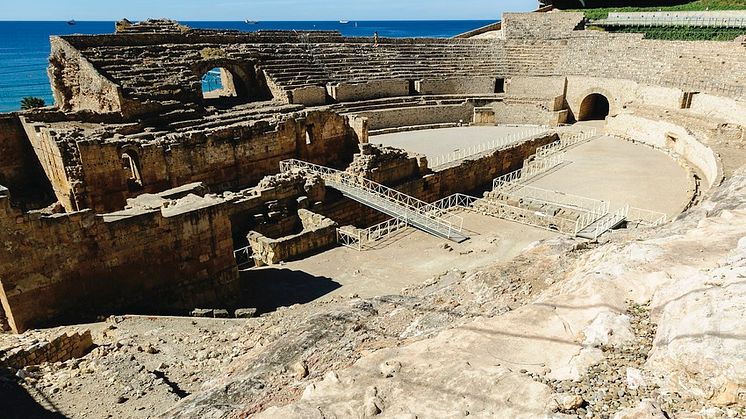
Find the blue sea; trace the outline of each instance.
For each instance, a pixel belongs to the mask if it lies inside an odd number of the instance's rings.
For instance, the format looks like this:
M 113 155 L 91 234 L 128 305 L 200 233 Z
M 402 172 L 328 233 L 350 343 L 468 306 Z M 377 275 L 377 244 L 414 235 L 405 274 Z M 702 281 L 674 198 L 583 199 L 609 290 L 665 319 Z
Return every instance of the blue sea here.
M 114 22 L 78 22 L 74 25 L 69 25 L 65 22 L 22 22 L 0 21 L 0 113 L 19 110 L 21 98 L 28 96 L 42 97 L 48 105 L 54 103 L 46 71 L 48 58 L 50 51 L 49 36 L 53 35 L 113 33 L 114 29 Z M 346 36 L 371 36 L 376 32 L 382 37 L 450 37 L 488 24 L 493 21 L 362 21 L 345 23 L 333 22 L 290 21 L 286 22 L 261 22 L 250 25 L 243 22 L 183 22 L 188 26 L 196 28 L 215 29 L 233 29 L 249 31 L 264 30 L 337 30 Z

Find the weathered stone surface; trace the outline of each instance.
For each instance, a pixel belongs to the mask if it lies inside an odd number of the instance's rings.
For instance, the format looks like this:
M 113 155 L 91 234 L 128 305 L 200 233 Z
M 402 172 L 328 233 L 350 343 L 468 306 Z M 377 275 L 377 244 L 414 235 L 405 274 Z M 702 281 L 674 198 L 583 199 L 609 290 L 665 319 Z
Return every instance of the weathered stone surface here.
M 257 309 L 253 308 L 244 308 L 240 309 L 236 309 L 233 315 L 237 318 L 251 318 L 255 317 L 257 313 Z

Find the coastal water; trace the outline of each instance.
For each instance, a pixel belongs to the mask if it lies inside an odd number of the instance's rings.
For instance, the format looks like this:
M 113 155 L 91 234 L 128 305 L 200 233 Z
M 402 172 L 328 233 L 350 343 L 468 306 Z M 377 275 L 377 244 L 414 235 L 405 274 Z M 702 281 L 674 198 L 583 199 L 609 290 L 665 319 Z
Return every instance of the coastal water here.
M 49 36 L 53 35 L 113 33 L 114 29 L 114 22 L 78 22 L 74 25 L 69 25 L 65 22 L 22 22 L 0 21 L 0 113 L 19 110 L 21 98 L 28 96 L 42 97 L 48 105 L 54 103 L 46 71 L 48 58 L 50 51 Z M 491 21 L 361 21 L 344 24 L 336 22 L 291 21 L 293 22 L 260 22 L 256 24 L 248 24 L 244 22 L 183 22 L 188 26 L 199 28 L 232 29 L 249 31 L 264 30 L 337 30 L 346 36 L 371 36 L 376 32 L 382 37 L 450 37 L 491 23 Z

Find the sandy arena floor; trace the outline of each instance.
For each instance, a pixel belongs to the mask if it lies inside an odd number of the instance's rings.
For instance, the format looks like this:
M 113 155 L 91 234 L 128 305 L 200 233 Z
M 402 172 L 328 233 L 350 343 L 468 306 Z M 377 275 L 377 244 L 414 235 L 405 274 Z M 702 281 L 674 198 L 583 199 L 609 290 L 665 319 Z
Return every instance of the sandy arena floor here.
M 477 146 L 497 139 L 524 132 L 532 127 L 496 126 L 475 126 L 471 127 L 461 127 L 426 130 L 412 131 L 371 136 L 369 142 L 375 144 L 381 144 L 406 150 L 415 153 L 425 155 L 430 162 L 437 157 L 462 150 L 471 146 Z
M 303 260 L 290 262 L 277 266 L 252 269 L 242 272 L 244 286 L 250 288 L 246 294 L 257 297 L 255 301 L 244 301 L 245 306 L 258 308 L 262 311 L 268 311 L 280 306 L 287 306 L 333 296 L 356 294 L 363 298 L 398 293 L 406 287 L 422 283 L 451 269 L 466 270 L 511 259 L 533 242 L 556 236 L 556 233 L 469 212 L 463 212 L 464 228 L 471 240 L 458 244 L 435 237 L 412 228 L 406 228 L 387 240 L 379 243 L 377 248 L 360 252 L 346 247 L 338 247 Z
M 634 207 L 666 213 L 670 217 L 677 215 L 690 200 L 689 184 L 687 171 L 665 153 L 640 144 L 635 144 L 616 137 L 604 136 L 568 150 L 566 156 L 567 163 L 559 169 L 529 183 L 529 185 L 602 200 L 609 201 L 612 210 L 627 203 Z

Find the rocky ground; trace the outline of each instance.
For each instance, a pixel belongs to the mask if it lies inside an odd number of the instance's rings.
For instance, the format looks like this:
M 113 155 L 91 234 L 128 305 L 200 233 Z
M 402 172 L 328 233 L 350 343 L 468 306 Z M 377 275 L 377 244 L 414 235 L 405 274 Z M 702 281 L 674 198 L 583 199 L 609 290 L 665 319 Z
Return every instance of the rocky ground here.
M 285 308 L 252 320 L 118 316 L 91 326 L 97 348 L 81 359 L 8 372 L 2 380 L 3 392 L 70 417 L 329 417 L 594 417 L 607 418 L 670 417 L 745 417 L 746 369 L 743 319 L 746 302 L 746 174 L 739 172 L 699 207 L 667 227 L 652 231 L 618 232 L 599 245 L 561 238 L 534 244 L 513 261 L 468 271 L 453 269 L 395 295 L 365 299 L 349 296 Z M 29 341 L 64 329 L 23 335 Z M 11 409 L 4 412 L 12 417 L 29 417 L 28 408 L 18 415 Z M 16 336 L 3 336 L 0 345 L 5 345 Z
M 28 367 L 19 373 L 6 371 L 1 383 L 7 388 L 19 386 L 45 408 L 69 417 L 155 417 L 171 408 L 180 400 L 190 396 L 199 400 L 201 392 L 227 376 L 241 376 L 241 383 L 221 391 L 219 404 L 248 416 L 273 405 L 285 404 L 299 397 L 308 383 L 321 378 L 329 371 L 351 365 L 361 357 L 377 350 L 427 338 L 444 329 L 457 326 L 478 317 L 499 315 L 522 305 L 561 276 L 567 261 L 580 251 L 576 243 L 562 239 L 536 246 L 511 263 L 469 272 L 454 270 L 443 273 L 420 285 L 403 290 L 401 294 L 362 300 L 353 295 L 336 297 L 330 300 L 285 308 L 258 318 L 235 319 L 117 316 L 99 324 L 30 332 L 20 337 L 6 334 L 0 338 L 0 345 L 29 345 L 72 329 L 91 328 L 97 348 L 83 358 L 60 363 Z M 208 391 L 207 401 L 216 396 Z M 22 411 L 16 417 L 27 417 Z

